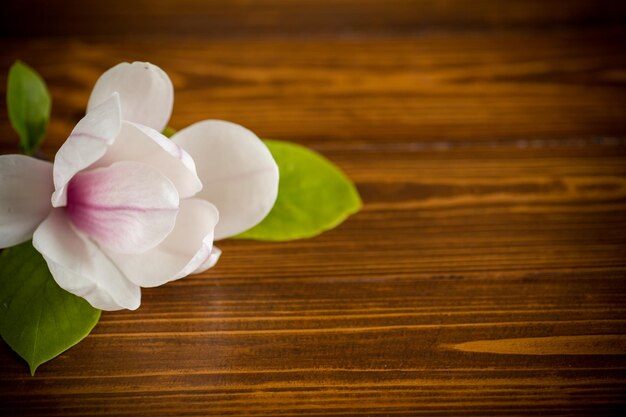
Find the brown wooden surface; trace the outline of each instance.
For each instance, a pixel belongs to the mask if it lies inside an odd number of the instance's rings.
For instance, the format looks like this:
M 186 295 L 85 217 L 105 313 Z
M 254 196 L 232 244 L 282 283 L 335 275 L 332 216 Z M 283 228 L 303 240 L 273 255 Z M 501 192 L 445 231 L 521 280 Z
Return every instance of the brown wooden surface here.
M 4 13 L 0 33 L 12 36 L 95 36 L 152 36 L 209 35 L 223 37 L 233 37 L 261 35 L 364 34 L 416 33 L 427 30 L 509 29 L 513 28 L 540 29 L 575 25 L 579 27 L 623 24 L 626 18 L 626 4 L 620 0 L 108 0 L 56 0 L 51 10 L 49 0 L 3 0 L 0 8 Z
M 204 118 L 225 118 L 248 126 L 263 137 L 292 140 L 317 149 L 338 164 L 356 182 L 364 201 L 364 210 L 333 231 L 313 239 L 284 243 L 220 241 L 224 253 L 216 269 L 143 293 L 143 304 L 137 312 L 106 312 L 89 338 L 29 376 L 26 365 L 4 344 L 0 345 L 0 415 L 113 415 L 196 416 L 219 415 L 281 416 L 400 415 L 618 415 L 626 405 L 626 65 L 623 2 L 545 1 L 422 1 L 362 2 L 274 2 L 184 2 L 180 9 L 160 0 L 144 12 L 150 19 L 131 30 L 124 25 L 143 2 L 110 1 L 111 7 L 80 8 L 71 0 L 34 17 L 48 26 L 24 28 L 15 14 L 31 3 L 5 2 L 5 38 L 0 41 L 0 93 L 5 94 L 6 68 L 18 57 L 40 70 L 53 94 L 53 117 L 45 150 L 51 155 L 82 115 L 91 86 L 102 71 L 122 60 L 149 60 L 163 67 L 173 79 L 177 96 L 171 125 L 177 129 Z M 0 114 L 0 150 L 12 152 L 16 140 L 2 107 Z M 205 23 L 217 15 L 217 27 Z

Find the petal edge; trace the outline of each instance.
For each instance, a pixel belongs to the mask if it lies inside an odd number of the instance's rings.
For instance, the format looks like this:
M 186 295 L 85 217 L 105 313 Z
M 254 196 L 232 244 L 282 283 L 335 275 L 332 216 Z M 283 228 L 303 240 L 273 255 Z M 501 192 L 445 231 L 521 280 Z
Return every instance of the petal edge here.
M 171 139 L 191 155 L 196 163 L 198 175 L 203 184 L 203 189 L 195 196 L 213 203 L 220 212 L 220 220 L 215 231 L 215 239 L 219 240 L 244 232 L 257 224 L 269 213 L 277 197 L 279 176 L 278 167 L 267 147 L 252 131 L 234 123 L 217 120 L 206 120 L 192 125 L 176 133 Z
M 140 288 L 129 281 L 102 251 L 92 242 L 80 233 L 75 231 L 65 215 L 65 208 L 53 209 L 48 217 L 36 230 L 33 237 L 33 247 L 43 255 L 55 280 L 62 288 L 71 293 L 84 298 L 94 307 L 104 310 L 135 309 L 139 307 L 141 298 Z
M 54 189 L 52 178 L 53 167 L 51 163 L 22 155 L 0 155 L 0 248 L 10 247 L 26 241 L 31 238 L 38 225 L 45 219 L 52 208 L 50 198 Z
M 77 173 L 87 168 L 100 159 L 106 152 L 110 144 L 114 142 L 121 129 L 121 121 L 119 97 L 117 93 L 113 93 L 108 99 L 94 109 L 79 121 L 66 141 L 61 147 L 55 156 L 53 174 L 55 190 L 52 196 L 52 206 L 61 207 L 66 204 L 67 192 L 67 185 Z
M 197 199 L 189 199 L 181 201 L 179 215 L 172 233 L 158 246 L 151 250 L 138 255 L 110 254 L 111 257 L 130 280 L 143 287 L 155 287 L 184 277 L 195 271 L 199 267 L 211 256 L 213 240 L 213 232 L 219 217 L 217 209 L 211 204 L 203 200 Z
M 147 62 L 123 62 L 104 72 L 97 81 L 90 96 L 88 104 L 88 113 L 114 92 L 118 92 L 120 97 L 123 120 L 139 123 L 150 127 L 160 132 L 165 128 L 172 112 L 174 95 L 172 82 L 165 72 L 157 66 Z

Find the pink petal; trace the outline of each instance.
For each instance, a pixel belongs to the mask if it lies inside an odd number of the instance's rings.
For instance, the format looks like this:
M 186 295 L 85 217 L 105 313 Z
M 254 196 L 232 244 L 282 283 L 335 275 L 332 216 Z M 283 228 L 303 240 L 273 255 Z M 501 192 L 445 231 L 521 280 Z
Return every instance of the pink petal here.
M 184 148 L 195 160 L 198 174 L 204 186 L 197 196 L 211 202 L 219 209 L 220 219 L 215 231 L 215 240 L 235 235 L 249 229 L 261 221 L 270 211 L 276 199 L 278 190 L 278 168 L 269 150 L 255 134 L 241 126 L 229 122 L 214 120 L 206 120 L 190 126 L 180 131 L 172 137 L 173 141 Z
M 217 209 L 211 204 L 203 200 L 195 199 L 181 200 L 179 214 L 173 231 L 163 242 L 153 249 L 138 255 L 110 254 L 111 258 L 131 281 L 143 287 L 154 287 L 187 276 L 210 258 L 213 240 L 213 231 L 218 219 Z
M 119 94 L 113 93 L 100 106 L 96 107 L 82 119 L 78 123 L 64 144 L 60 148 L 55 157 L 53 175 L 54 179 L 55 191 L 52 197 L 52 203 L 54 207 L 64 206 L 66 202 L 66 186 L 75 174 L 90 166 L 105 154 L 110 144 L 115 140 L 121 129 Z
M 202 189 L 202 184 L 197 176 L 195 163 L 189 154 L 173 142 L 155 130 L 145 126 L 124 121 L 122 125 L 121 132 L 103 157 L 91 167 L 104 167 L 119 161 L 133 161 L 145 163 L 158 170 L 172 181 L 177 188 L 180 198 L 187 198 L 192 196 Z
M 68 186 L 67 213 L 74 226 L 88 235 L 103 246 L 115 252 L 128 253 L 141 253 L 153 248 L 163 241 L 173 229 L 178 211 L 179 199 L 176 189 L 170 180 L 158 171 L 148 165 L 136 162 L 119 162 L 107 167 L 83 172 L 75 176 Z
M 54 189 L 52 181 L 52 164 L 22 155 L 1 155 L 0 160 L 0 249 L 16 245 L 30 239 L 38 225 L 43 221 L 51 210 L 50 197 Z
M 173 106 L 173 87 L 171 81 L 165 72 L 155 65 L 145 62 L 135 62 L 131 63 L 121 63 L 104 72 L 96 83 L 90 97 L 88 104 L 88 111 L 103 102 L 114 92 L 118 92 L 121 97 L 122 119 L 148 126 L 158 131 L 162 131 L 166 126 L 171 114 Z
M 100 249 L 86 237 L 75 231 L 65 214 L 65 209 L 60 208 L 52 211 L 48 217 L 36 230 L 33 237 L 33 245 L 44 257 L 55 280 L 62 288 L 71 293 L 84 298 L 94 307 L 105 310 L 136 309 L 140 304 L 140 288 L 128 280 Z

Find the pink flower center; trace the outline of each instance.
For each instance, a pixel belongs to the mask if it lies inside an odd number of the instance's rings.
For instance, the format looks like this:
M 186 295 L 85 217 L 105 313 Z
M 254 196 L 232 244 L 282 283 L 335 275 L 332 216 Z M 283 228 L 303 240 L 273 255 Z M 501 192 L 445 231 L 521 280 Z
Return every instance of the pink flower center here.
M 108 167 L 80 172 L 73 177 L 67 187 L 66 214 L 73 225 L 99 243 L 108 248 L 121 253 L 140 253 L 154 247 L 172 231 L 178 211 L 179 198 L 175 186 L 155 169 L 143 164 L 125 161 L 115 163 Z

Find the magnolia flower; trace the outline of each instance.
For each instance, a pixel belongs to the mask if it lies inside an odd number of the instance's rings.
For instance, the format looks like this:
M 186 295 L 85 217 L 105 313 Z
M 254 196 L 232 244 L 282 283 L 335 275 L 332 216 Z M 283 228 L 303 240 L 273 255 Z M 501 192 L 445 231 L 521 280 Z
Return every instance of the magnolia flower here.
M 150 63 L 121 63 L 103 74 L 97 82 L 89 100 L 87 114 L 75 127 L 51 163 L 20 155 L 0 155 L 0 248 L 10 247 L 33 238 L 33 246 L 43 255 L 55 280 L 62 288 L 85 299 L 95 307 L 106 310 L 135 309 L 140 305 L 140 287 L 154 287 L 212 267 L 221 254 L 212 242 L 243 232 L 261 221 L 273 206 L 278 191 L 278 168 L 268 149 L 252 132 L 238 125 L 224 121 L 206 120 L 187 127 L 169 139 L 161 134 L 171 115 L 173 103 L 173 88 L 169 77 L 159 68 Z

